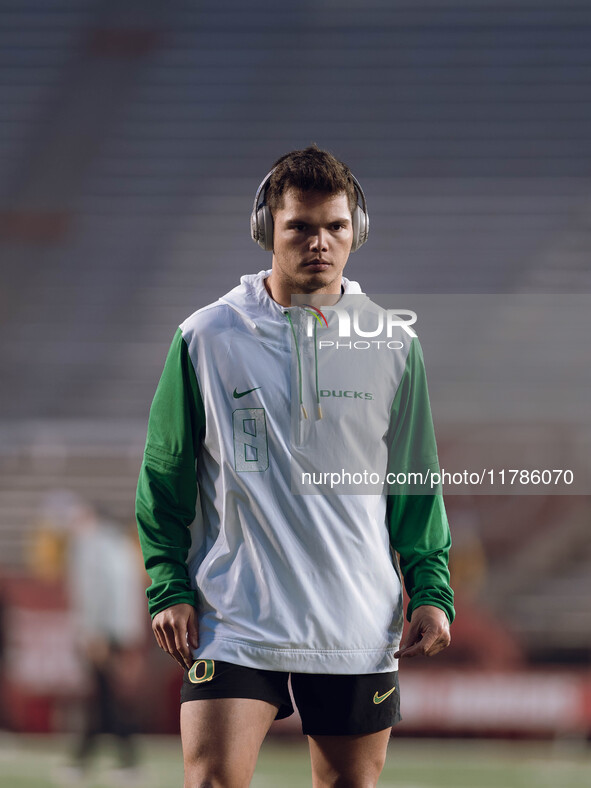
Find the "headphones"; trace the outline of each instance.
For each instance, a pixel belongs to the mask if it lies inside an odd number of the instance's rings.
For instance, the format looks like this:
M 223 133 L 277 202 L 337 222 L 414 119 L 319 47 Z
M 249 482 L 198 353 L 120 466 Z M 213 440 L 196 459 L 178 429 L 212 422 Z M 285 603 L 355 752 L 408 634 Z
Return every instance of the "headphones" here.
M 271 177 L 275 168 L 265 176 L 258 188 L 255 197 L 250 222 L 252 239 L 256 242 L 266 251 L 273 251 L 273 218 L 270 210 L 265 201 L 266 191 Z M 357 179 L 351 174 L 358 200 L 357 204 L 352 216 L 353 236 L 351 252 L 355 251 L 367 240 L 369 232 L 369 217 L 364 193 Z

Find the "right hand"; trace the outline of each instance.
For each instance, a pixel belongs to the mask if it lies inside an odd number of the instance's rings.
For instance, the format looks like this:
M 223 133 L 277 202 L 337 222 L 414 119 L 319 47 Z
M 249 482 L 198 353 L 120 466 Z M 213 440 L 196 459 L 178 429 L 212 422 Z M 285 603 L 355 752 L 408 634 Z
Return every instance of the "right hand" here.
M 197 611 L 192 605 L 185 603 L 179 603 L 159 612 L 152 621 L 152 629 L 159 647 L 172 656 L 183 668 L 190 669 L 194 661 L 191 650 L 198 647 Z

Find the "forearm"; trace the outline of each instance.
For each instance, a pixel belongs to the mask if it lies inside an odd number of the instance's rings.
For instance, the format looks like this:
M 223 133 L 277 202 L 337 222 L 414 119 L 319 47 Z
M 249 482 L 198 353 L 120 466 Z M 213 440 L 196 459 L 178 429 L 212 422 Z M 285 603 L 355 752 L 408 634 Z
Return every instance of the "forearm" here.
M 400 555 L 400 566 L 410 601 L 407 610 L 407 617 L 410 621 L 413 610 L 422 605 L 432 605 L 444 610 L 451 624 L 455 616 L 453 604 L 454 595 L 450 585 L 450 577 L 448 567 L 448 558 L 451 540 L 445 509 L 441 495 L 393 495 L 389 500 L 390 539 L 393 549 Z
M 199 444 L 205 428 L 204 408 L 195 373 L 186 344 L 179 329 L 175 334 L 151 408 L 145 452 L 137 487 L 136 514 L 140 541 L 146 569 L 153 583 L 147 591 L 151 616 L 179 602 L 195 605 L 196 596 L 189 579 L 186 561 L 191 543 L 190 526 L 194 519 L 197 494 L 195 463 Z
M 149 609 L 151 616 L 172 605 L 180 602 L 196 605 L 196 593 L 191 587 L 186 562 L 191 540 L 189 527 L 195 516 L 196 488 L 194 469 L 174 466 L 153 457 L 147 448 L 139 477 L 136 504 L 136 514 L 140 542 L 147 572 L 152 582 L 146 593 L 149 601 Z

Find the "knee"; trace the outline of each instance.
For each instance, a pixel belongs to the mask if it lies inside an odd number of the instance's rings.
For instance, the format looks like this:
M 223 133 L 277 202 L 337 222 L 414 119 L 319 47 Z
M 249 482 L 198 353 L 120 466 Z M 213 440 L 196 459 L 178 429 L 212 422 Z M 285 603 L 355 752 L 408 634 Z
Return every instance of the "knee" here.
M 189 780 L 189 782 L 185 776 L 184 788 L 224 788 L 227 786 L 231 786 L 232 784 L 216 778 L 208 779 L 210 778 L 198 779 L 195 781 Z
M 364 759 L 363 763 L 355 762 L 349 762 L 337 764 L 325 764 L 323 768 L 314 768 L 314 775 L 315 779 L 314 784 L 317 788 L 376 788 L 386 759 L 376 758 L 374 759 Z
M 244 782 L 244 775 L 223 766 L 208 764 L 198 764 L 190 766 L 185 765 L 184 788 L 248 788 L 249 781 Z
M 375 775 L 370 775 L 366 773 L 362 775 L 338 775 L 327 779 L 322 785 L 332 788 L 375 788 L 378 784 L 379 774 Z
M 366 773 L 362 775 L 357 774 L 341 775 L 335 776 L 320 784 L 329 788 L 376 788 L 378 784 L 379 775 L 370 775 Z
M 184 788 L 215 788 L 215 784 L 211 780 L 207 779 L 198 781 L 199 782 L 188 781 L 186 776 L 184 782 Z
M 223 782 L 215 777 L 201 777 L 197 775 L 193 775 L 185 773 L 183 788 L 221 788 L 224 784 Z

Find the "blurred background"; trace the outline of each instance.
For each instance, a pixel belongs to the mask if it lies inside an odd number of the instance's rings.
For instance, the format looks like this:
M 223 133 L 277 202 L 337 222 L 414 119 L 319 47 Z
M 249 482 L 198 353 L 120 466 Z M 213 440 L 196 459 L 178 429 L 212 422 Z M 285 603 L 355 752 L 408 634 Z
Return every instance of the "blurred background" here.
M 270 258 L 249 239 L 249 217 L 256 187 L 279 155 L 315 142 L 347 162 L 365 189 L 371 217 L 371 240 L 351 258 L 347 273 L 369 293 L 491 294 L 591 293 L 591 7 L 588 0 L 305 0 L 293 3 L 167 0 L 0 0 L 0 730 L 0 768 L 26 768 L 18 757 L 20 734 L 66 735 L 64 750 L 86 759 L 101 730 L 115 734 L 122 770 L 138 763 L 132 733 L 163 735 L 177 732 L 179 671 L 153 644 L 143 597 L 145 583 L 134 532 L 133 502 L 150 404 L 173 332 L 185 317 L 236 285 L 241 275 L 270 267 Z M 452 647 L 434 661 L 405 664 L 401 676 L 404 721 L 395 735 L 587 742 L 591 728 L 591 499 L 587 496 L 456 496 L 446 498 L 455 546 L 452 568 L 458 614 Z M 454 431 L 447 425 L 440 435 L 441 452 L 453 452 Z M 293 722 L 277 727 L 277 737 L 298 731 Z M 415 785 L 447 784 L 424 776 Z

